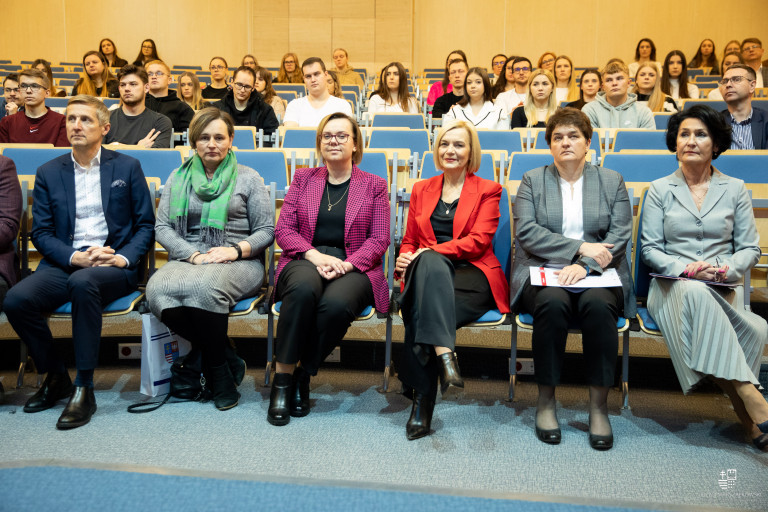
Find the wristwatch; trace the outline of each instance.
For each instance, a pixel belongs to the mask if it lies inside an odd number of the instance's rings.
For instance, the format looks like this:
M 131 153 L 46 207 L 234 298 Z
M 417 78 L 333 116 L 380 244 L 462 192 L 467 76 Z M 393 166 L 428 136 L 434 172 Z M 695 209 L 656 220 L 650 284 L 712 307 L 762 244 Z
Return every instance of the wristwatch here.
M 242 259 L 242 248 L 236 243 L 231 244 L 231 246 L 237 250 L 237 257 L 235 261 Z
M 590 269 L 589 267 L 583 260 L 579 259 L 574 263 L 576 264 L 583 267 L 586 271 L 586 275 L 589 275 L 590 273 Z

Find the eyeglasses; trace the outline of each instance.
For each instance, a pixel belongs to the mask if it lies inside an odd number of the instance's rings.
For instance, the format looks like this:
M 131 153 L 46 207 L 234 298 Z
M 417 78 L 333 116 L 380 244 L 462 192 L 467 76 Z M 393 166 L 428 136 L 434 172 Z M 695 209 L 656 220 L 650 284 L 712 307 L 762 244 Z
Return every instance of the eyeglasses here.
M 226 67 L 221 65 L 211 65 L 210 68 L 212 70 L 222 70 L 226 69 Z
M 753 45 L 742 48 L 742 52 L 745 52 L 762 48 L 760 47 L 762 46 L 754 44 L 756 45 Z
M 553 63 L 556 60 L 554 59 L 547 59 L 542 61 L 542 65 L 547 64 Z
M 165 76 L 165 73 L 161 71 L 156 71 L 158 72 L 149 72 L 147 73 L 148 77 L 161 77 Z
M 492 62 L 492 66 L 494 67 L 503 65 L 505 61 L 498 61 L 496 62 Z
M 743 80 L 747 80 L 749 82 L 754 81 L 747 78 L 749 77 L 743 76 L 732 76 L 734 77 L 727 78 L 723 78 L 718 82 L 722 85 L 726 85 L 730 82 L 734 84 L 738 84 L 742 82 Z
M 236 81 L 233 85 L 239 89 L 241 89 L 245 91 L 249 91 L 253 89 L 253 86 L 248 85 L 237 82 Z
M 13 93 L 17 93 L 20 92 L 20 88 L 19 87 L 15 88 L 11 88 L 7 87 L 3 89 L 7 92 Z
M 336 134 L 328 133 L 322 133 L 322 141 L 325 143 L 330 143 L 334 138 L 338 143 L 342 144 L 346 143 L 350 139 L 350 134 L 341 132 Z
M 529 67 L 515 67 L 513 70 L 515 73 L 528 72 L 532 69 Z
M 155 48 L 151 45 L 142 45 L 142 49 L 152 49 Z
M 21 83 L 19 87 L 20 87 L 21 90 L 31 89 L 35 92 L 46 89 L 45 87 L 39 84 L 35 83 Z
M 291 60 L 286 60 L 285 59 L 284 64 L 295 64 L 295 61 Z

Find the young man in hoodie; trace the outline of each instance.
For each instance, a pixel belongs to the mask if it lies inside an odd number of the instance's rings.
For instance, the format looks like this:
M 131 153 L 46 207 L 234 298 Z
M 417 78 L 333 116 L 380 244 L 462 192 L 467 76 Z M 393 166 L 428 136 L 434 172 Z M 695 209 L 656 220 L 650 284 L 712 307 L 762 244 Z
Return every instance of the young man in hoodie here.
M 231 90 L 227 92 L 224 98 L 214 103 L 213 106 L 230 114 L 234 121 L 236 126 L 254 126 L 256 130 L 263 129 L 265 138 L 271 137 L 278 127 L 279 123 L 272 107 L 265 103 L 260 93 L 254 89 L 256 77 L 255 71 L 251 68 L 246 66 L 241 66 L 235 71 Z M 271 142 L 264 145 L 271 145 Z
M 586 104 L 582 110 L 588 117 L 593 128 L 638 128 L 655 130 L 655 124 L 651 110 L 647 106 L 638 104 L 636 95 L 628 92 L 630 84 L 629 74 L 627 66 L 621 62 L 614 61 L 608 64 L 602 71 L 603 91 L 599 92 L 595 100 Z
M 145 68 L 149 79 L 149 93 L 146 98 L 146 107 L 166 116 L 171 120 L 174 132 L 182 132 L 187 130 L 194 115 L 194 110 L 177 96 L 176 91 L 169 89 L 172 74 L 169 67 L 163 61 L 155 60 L 146 64 Z

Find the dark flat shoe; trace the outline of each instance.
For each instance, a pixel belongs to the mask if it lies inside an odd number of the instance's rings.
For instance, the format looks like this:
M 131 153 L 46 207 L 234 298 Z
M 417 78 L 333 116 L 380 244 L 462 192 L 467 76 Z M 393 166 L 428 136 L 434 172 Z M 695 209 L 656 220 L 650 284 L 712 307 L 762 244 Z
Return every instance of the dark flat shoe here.
M 765 433 L 753 439 L 752 441 L 755 447 L 759 450 L 764 451 L 768 451 L 768 433 Z
M 93 387 L 76 386 L 69 401 L 57 422 L 56 427 L 61 430 L 73 429 L 87 424 L 97 409 Z
M 464 389 L 464 382 L 460 374 L 456 353 L 454 352 L 448 352 L 437 357 L 441 367 L 439 375 L 441 394 L 445 395 L 450 387 Z
M 591 447 L 596 450 L 603 451 L 611 449 L 613 446 L 614 439 L 612 434 L 605 436 L 597 435 L 590 433 L 589 436 L 589 442 Z
M 303 367 L 297 366 L 292 376 L 292 391 L 290 405 L 290 416 L 295 417 L 306 417 L 310 412 L 310 402 L 309 398 L 310 390 L 310 380 L 311 376 Z
M 559 427 L 554 429 L 541 429 L 537 426 L 535 426 L 535 432 L 538 439 L 543 442 L 549 444 L 555 445 L 560 444 L 561 440 L 561 430 Z

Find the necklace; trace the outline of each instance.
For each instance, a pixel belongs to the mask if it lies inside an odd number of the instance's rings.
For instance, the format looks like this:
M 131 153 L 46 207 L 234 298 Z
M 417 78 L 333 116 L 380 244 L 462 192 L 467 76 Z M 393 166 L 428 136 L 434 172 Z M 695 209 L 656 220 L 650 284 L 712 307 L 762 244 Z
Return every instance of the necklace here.
M 684 175 L 684 179 L 691 193 L 694 197 L 696 205 L 700 209 L 703 203 L 703 201 L 709 189 L 711 181 L 711 174 L 708 180 L 707 179 L 706 186 L 702 195 L 698 194 L 687 181 Z
M 334 203 L 331 203 L 330 198 L 329 192 L 329 188 L 328 186 L 326 187 L 326 191 L 328 203 L 328 211 L 330 212 L 332 209 L 332 207 L 337 205 L 346 195 L 349 189 L 351 182 L 351 177 L 348 181 L 348 184 L 344 192 L 340 198 Z
M 449 204 L 442 200 L 442 198 L 441 197 L 440 201 L 445 207 L 446 208 L 445 213 L 447 216 L 449 213 L 451 208 L 457 203 L 458 199 Z

